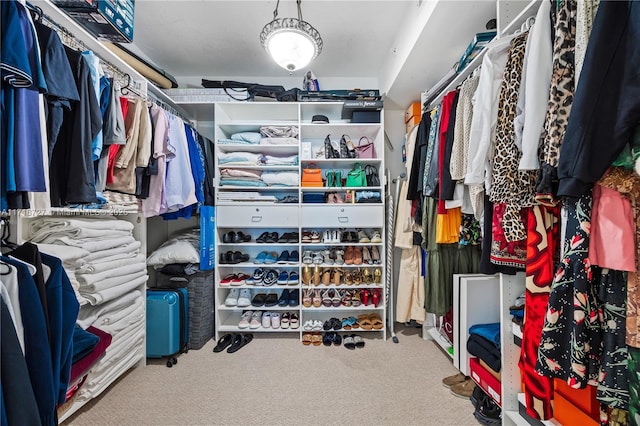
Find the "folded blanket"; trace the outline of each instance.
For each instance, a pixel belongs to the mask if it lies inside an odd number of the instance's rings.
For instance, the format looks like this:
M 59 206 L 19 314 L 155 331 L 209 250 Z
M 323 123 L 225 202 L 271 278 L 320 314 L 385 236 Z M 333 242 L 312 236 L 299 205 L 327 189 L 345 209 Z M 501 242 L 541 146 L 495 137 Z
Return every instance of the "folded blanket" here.
M 292 165 L 290 166 L 298 165 L 299 161 L 298 155 L 285 156 L 281 156 L 263 155 L 262 162 L 266 165 Z
M 239 132 L 231 135 L 231 139 L 235 141 L 241 141 L 248 142 L 253 144 L 257 144 L 259 143 L 262 136 L 261 133 L 255 132 Z
M 133 223 L 126 221 L 117 219 L 111 216 L 104 216 L 99 219 L 83 218 L 74 219 L 60 218 L 40 218 L 31 223 L 30 228 L 30 234 L 33 235 L 39 230 L 46 229 L 56 232 L 59 230 L 78 229 L 94 229 L 131 231 L 133 228 Z
M 122 267 L 138 263 L 145 264 L 145 257 L 142 253 L 131 257 L 119 258 L 115 260 L 110 260 L 104 261 L 104 259 L 99 259 L 94 262 L 85 264 L 79 268 L 76 269 L 76 274 L 80 275 L 83 274 L 96 274 L 108 271 L 113 271 L 112 276 L 116 276 L 116 270 Z M 84 278 L 79 280 L 83 282 Z M 115 255 L 119 257 L 121 255 Z M 84 282 L 89 282 L 85 280 Z
M 254 145 L 254 143 L 249 142 L 245 141 L 237 140 L 226 138 L 222 138 L 218 139 L 218 144 L 223 144 L 221 145 L 228 144 L 236 144 L 241 145 L 239 144 L 246 145 Z
M 261 180 L 244 180 L 237 178 L 230 179 L 221 178 L 219 182 L 220 186 L 235 186 L 258 187 L 264 187 L 269 186 Z
M 148 274 L 145 274 L 140 277 L 133 280 L 127 283 L 95 292 L 88 292 L 80 291 L 81 295 L 88 300 L 91 305 L 97 305 L 114 299 L 125 294 L 146 282 L 148 278 Z
M 497 349 L 500 349 L 501 344 L 500 341 L 500 323 L 491 323 L 487 324 L 478 324 L 474 325 L 469 328 L 469 335 L 475 334 L 486 339 L 491 342 L 495 345 Z
M 252 164 L 259 164 L 261 154 L 248 152 L 237 151 L 228 153 L 220 152 L 218 156 L 218 160 L 219 164 L 235 163 Z
M 232 168 L 225 168 L 220 170 L 221 177 L 230 177 L 228 176 L 237 177 L 248 177 L 258 179 L 261 177 L 262 171 L 260 170 L 236 169 Z
M 73 340 L 72 349 L 73 347 L 72 363 L 76 363 L 90 353 L 96 347 L 99 342 L 99 337 L 91 333 L 86 331 L 76 324 L 73 333 Z
M 79 247 L 91 252 L 96 252 L 122 246 L 133 242 L 136 240 L 131 236 L 120 236 L 116 238 L 107 238 L 75 239 L 65 236 L 52 235 L 39 242 L 51 244 L 65 244 L 70 246 Z
M 40 252 L 45 253 L 60 258 L 64 264 L 74 267 L 80 263 L 82 259 L 90 254 L 90 252 L 81 248 L 62 245 L 38 243 L 37 245 Z
M 85 295 L 91 292 L 97 292 L 121 285 L 138 278 L 147 274 L 146 265 L 142 264 L 137 264 L 133 265 L 128 265 L 133 268 L 134 267 L 138 270 L 127 274 L 99 280 L 90 284 L 81 284 L 80 290 L 81 294 Z M 100 275 L 99 273 L 94 275 Z
M 261 126 L 260 129 L 260 133 L 262 137 L 269 138 L 294 138 L 298 136 L 299 130 L 297 126 Z
M 270 185 L 297 186 L 299 185 L 299 176 L 297 172 L 283 171 L 279 172 L 275 171 L 264 171 L 262 175 L 262 180 L 266 183 Z
M 494 371 L 499 372 L 501 369 L 501 353 L 492 342 L 477 335 L 470 335 L 467 341 L 467 350 L 470 354 L 478 357 L 488 364 Z
M 89 327 L 86 331 L 98 337 L 99 341 L 92 351 L 83 358 L 72 364 L 70 376 L 70 384 L 86 373 L 89 369 L 105 352 L 111 343 L 112 339 L 111 335 L 103 331 L 93 327 Z
M 113 257 L 119 254 L 125 254 L 130 255 L 133 253 L 137 254 L 141 246 L 141 242 L 133 240 L 135 241 L 123 245 L 119 245 L 112 248 L 101 250 L 95 250 L 83 259 L 82 260 L 86 263 L 90 263 L 94 262 L 99 259 L 104 260 L 102 261 L 115 260 Z
M 299 139 L 292 137 L 265 137 L 260 140 L 260 145 L 296 145 L 299 143 Z
M 89 306 L 84 308 L 79 311 L 77 323 L 83 328 L 87 328 L 93 325 L 98 319 L 107 318 L 111 314 L 127 307 L 135 303 L 139 299 L 143 299 L 142 294 L 139 290 L 134 290 L 126 294 L 107 303 L 105 303 L 95 306 Z
M 31 236 L 31 240 L 37 242 L 44 241 L 47 237 L 58 236 L 63 236 L 70 237 L 77 240 L 81 239 L 100 238 L 112 238 L 118 236 L 124 236 L 131 235 L 131 231 L 127 230 L 94 229 L 74 228 L 58 229 L 54 230 L 45 228 L 38 231 Z
M 83 273 L 76 270 L 76 278 L 81 285 L 81 287 L 88 286 L 105 280 L 112 279 L 117 277 L 131 275 L 146 270 L 146 265 L 144 261 L 144 255 L 140 255 L 133 259 L 138 259 L 137 262 L 133 262 L 120 266 L 116 265 L 110 269 L 101 271 L 94 273 Z

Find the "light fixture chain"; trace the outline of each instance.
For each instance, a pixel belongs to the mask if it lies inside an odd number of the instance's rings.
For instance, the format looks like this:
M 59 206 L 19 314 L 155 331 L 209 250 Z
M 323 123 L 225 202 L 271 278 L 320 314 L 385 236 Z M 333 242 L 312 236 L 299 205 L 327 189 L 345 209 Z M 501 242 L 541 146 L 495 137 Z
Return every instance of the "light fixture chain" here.
M 279 5 L 280 0 L 277 0 L 276 6 L 274 11 L 273 14 L 273 20 L 276 20 L 278 15 L 278 11 Z
M 302 22 L 303 21 L 301 9 L 301 1 L 303 0 L 297 0 L 298 19 L 298 20 Z

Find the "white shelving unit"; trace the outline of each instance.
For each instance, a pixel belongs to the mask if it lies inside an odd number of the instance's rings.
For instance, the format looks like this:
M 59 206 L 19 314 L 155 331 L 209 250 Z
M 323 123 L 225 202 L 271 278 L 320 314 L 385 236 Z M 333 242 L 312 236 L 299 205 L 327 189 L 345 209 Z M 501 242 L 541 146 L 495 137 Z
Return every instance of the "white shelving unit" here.
M 247 152 L 282 156 L 299 155 L 299 164 L 295 166 L 258 166 L 220 163 L 216 154 L 217 191 L 218 195 L 216 214 L 216 252 L 218 256 L 216 267 L 216 338 L 223 332 L 295 332 L 304 333 L 302 326 L 308 319 L 324 321 L 333 317 L 341 318 L 377 313 L 385 324 L 384 254 L 383 243 L 342 242 L 338 243 L 312 243 L 301 240 L 304 233 L 314 231 L 321 235 L 326 230 L 354 230 L 362 228 L 370 234 L 376 230 L 385 235 L 383 175 L 384 159 L 346 159 L 302 158 L 301 145 L 269 145 L 216 143 L 217 153 Z M 382 123 L 352 123 L 341 118 L 342 102 L 279 103 L 275 102 L 232 103 L 217 103 L 214 107 L 216 141 L 229 138 L 234 133 L 250 131 L 258 133 L 261 126 L 293 126 L 299 128 L 299 142 L 310 143 L 314 151 L 323 145 L 325 137 L 330 134 L 332 139 L 339 140 L 343 134 L 349 135 L 355 145 L 363 135 L 374 143 L 378 153 L 384 152 L 384 133 Z M 299 178 L 295 186 L 278 186 L 256 187 L 219 185 L 220 170 L 224 169 L 296 171 L 300 177 L 305 166 L 313 162 L 323 171 L 341 169 L 343 178 L 356 162 L 376 167 L 382 184 L 375 187 L 347 188 L 356 191 L 379 191 L 383 202 L 374 204 L 308 204 L 303 201 L 305 193 L 345 192 L 345 188 L 301 187 Z M 231 287 L 220 285 L 220 280 L 229 274 L 238 273 L 252 274 L 259 267 L 298 272 L 300 282 L 295 285 L 252 286 L 244 285 L 239 287 L 281 295 L 284 289 L 298 291 L 300 306 L 283 308 L 271 307 L 244 308 L 223 306 Z M 349 246 L 360 249 L 376 246 L 380 257 L 377 265 L 339 265 L 323 263 L 318 265 L 321 271 L 339 268 L 343 271 L 343 281 L 338 285 L 308 285 L 303 282 L 304 263 L 303 256 L 306 251 L 318 251 L 342 248 Z M 323 293 L 335 291 L 377 291 L 380 295 L 378 306 L 303 307 L 303 297 L 310 291 Z M 238 323 L 243 310 L 254 310 L 295 313 L 299 316 L 300 329 L 275 329 L 270 328 L 240 329 Z M 277 197 L 296 196 L 298 203 L 282 203 L 226 200 L 220 195 L 230 191 L 253 192 Z M 256 264 L 256 256 L 263 251 L 272 251 L 280 254 L 283 250 L 298 251 L 300 261 L 295 264 Z M 372 275 L 376 268 L 380 271 L 380 283 L 363 283 L 357 286 L 344 284 L 344 274 L 369 269 Z M 264 232 L 298 232 L 298 243 L 257 243 L 256 239 Z M 221 263 L 220 254 L 238 250 L 249 255 L 249 261 L 236 264 Z M 224 243 L 223 236 L 228 232 L 241 230 L 252 237 L 251 242 L 234 244 Z M 315 114 L 327 115 L 330 124 L 310 123 Z M 385 329 L 375 330 L 386 337 Z M 362 328 L 350 332 L 365 332 Z

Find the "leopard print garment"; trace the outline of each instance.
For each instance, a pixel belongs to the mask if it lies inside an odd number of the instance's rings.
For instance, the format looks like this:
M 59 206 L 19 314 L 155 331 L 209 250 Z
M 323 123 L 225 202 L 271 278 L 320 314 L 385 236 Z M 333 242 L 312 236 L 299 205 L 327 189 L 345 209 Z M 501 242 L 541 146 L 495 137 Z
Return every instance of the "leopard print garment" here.
M 507 203 L 502 225 L 507 242 L 526 240 L 527 231 L 521 219 L 520 212 L 521 208 L 535 205 L 535 184 L 537 171 L 519 171 L 519 163 L 522 155 L 515 143 L 515 135 L 514 120 L 522 73 L 525 50 L 528 33 L 523 33 L 512 39 L 499 96 L 498 114 L 492 172 L 493 183 L 491 187 L 490 200 L 495 203 Z
M 561 147 L 573 101 L 574 91 L 575 64 L 574 60 L 577 6 L 575 0 L 562 0 L 558 9 L 555 30 L 552 78 L 550 88 L 550 94 L 544 128 L 544 140 L 542 151 L 541 171 L 536 188 L 537 194 L 536 199 L 540 204 L 552 206 L 557 204 L 556 194 L 558 185 L 557 168 Z

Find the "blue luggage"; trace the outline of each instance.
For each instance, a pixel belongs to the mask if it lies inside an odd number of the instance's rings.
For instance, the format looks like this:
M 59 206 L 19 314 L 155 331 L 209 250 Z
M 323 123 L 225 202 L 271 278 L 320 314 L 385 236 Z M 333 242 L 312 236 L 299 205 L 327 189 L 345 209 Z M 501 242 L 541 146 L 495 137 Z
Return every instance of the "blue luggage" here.
M 146 350 L 148 358 L 158 358 L 169 357 L 166 366 L 171 367 L 178 362 L 174 355 L 188 351 L 188 294 L 186 288 L 162 289 L 147 289 L 146 326 Z

